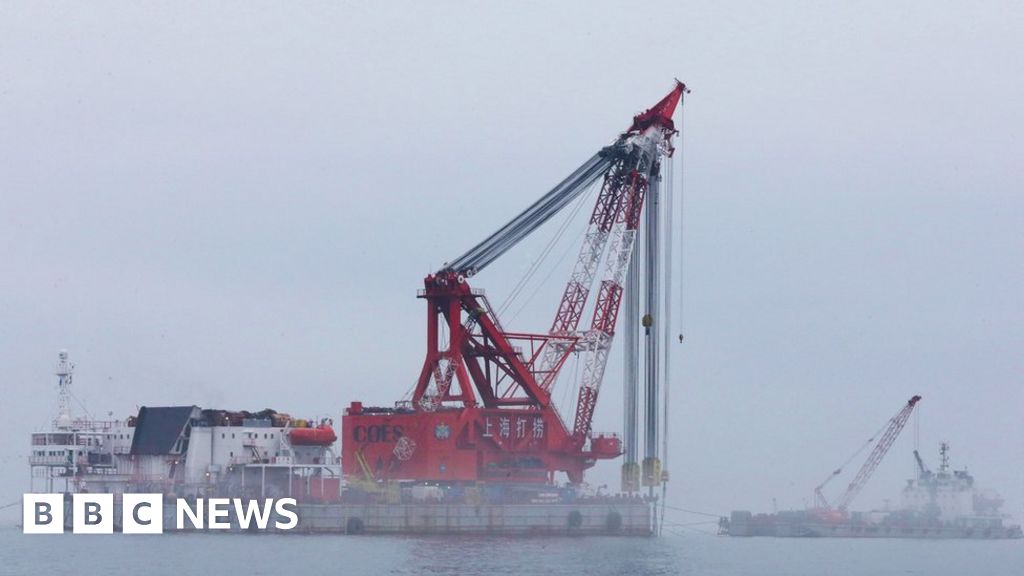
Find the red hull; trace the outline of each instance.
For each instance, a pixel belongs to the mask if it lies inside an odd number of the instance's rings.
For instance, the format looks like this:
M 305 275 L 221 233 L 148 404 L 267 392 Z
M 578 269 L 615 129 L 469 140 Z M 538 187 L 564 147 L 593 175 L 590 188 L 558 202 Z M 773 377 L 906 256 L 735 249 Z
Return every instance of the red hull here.
M 571 477 L 581 477 L 585 469 L 591 467 L 597 459 L 617 456 L 622 450 L 617 437 L 601 437 L 595 448 L 599 446 L 608 453 L 581 453 L 572 443 L 560 423 L 548 422 L 554 412 L 516 409 L 458 408 L 426 412 L 363 413 L 361 407 L 358 411 L 350 409 L 343 418 L 343 472 L 347 477 L 377 480 L 404 480 L 450 482 L 549 482 L 556 471 L 564 471 Z

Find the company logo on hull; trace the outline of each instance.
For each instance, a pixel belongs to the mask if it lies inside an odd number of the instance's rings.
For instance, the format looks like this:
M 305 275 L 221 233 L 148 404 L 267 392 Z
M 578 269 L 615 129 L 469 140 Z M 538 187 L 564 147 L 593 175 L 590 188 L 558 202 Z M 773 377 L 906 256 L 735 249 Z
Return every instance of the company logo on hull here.
M 297 526 L 296 500 L 292 498 L 273 499 L 269 498 L 262 501 L 233 498 L 218 498 L 187 500 L 179 497 L 175 502 L 176 529 L 231 529 L 230 514 L 233 509 L 238 526 L 245 530 L 267 530 L 273 518 L 273 529 L 290 530 Z M 73 534 L 110 534 L 114 532 L 114 494 L 77 493 L 72 495 L 71 519 Z M 164 530 L 164 496 L 160 494 L 125 493 L 122 498 L 121 531 L 126 534 L 162 534 Z M 64 494 L 34 494 L 23 494 L 23 534 L 59 534 L 65 531 Z
M 356 442 L 367 442 L 371 443 L 382 442 L 394 442 L 403 436 L 403 427 L 400 425 L 371 425 L 367 426 L 361 425 L 353 427 L 352 434 L 352 439 Z

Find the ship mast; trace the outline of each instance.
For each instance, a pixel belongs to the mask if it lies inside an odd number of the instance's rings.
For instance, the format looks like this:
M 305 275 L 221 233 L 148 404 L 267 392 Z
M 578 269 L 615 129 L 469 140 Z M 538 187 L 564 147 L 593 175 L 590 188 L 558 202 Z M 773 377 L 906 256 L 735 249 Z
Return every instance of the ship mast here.
M 72 428 L 73 420 L 71 412 L 71 387 L 73 376 L 74 364 L 68 360 L 68 354 L 67 350 L 60 350 L 58 356 L 58 361 L 56 365 L 56 375 L 58 378 L 58 415 L 54 422 L 55 429 L 64 430 L 68 430 Z
M 939 474 L 947 474 L 949 467 L 949 443 L 943 441 L 940 445 L 940 463 Z

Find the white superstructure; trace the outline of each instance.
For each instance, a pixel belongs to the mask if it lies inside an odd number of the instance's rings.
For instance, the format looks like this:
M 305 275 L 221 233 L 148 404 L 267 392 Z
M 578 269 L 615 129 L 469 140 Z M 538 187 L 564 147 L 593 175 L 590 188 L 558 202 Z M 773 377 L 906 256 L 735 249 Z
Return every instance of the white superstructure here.
M 916 450 L 914 454 L 918 467 L 918 477 L 908 481 L 902 495 L 902 509 L 916 513 L 922 517 L 934 519 L 943 524 L 953 524 L 971 527 L 987 528 L 1001 523 L 1007 516 L 999 512 L 1004 501 L 992 491 L 982 491 L 976 488 L 974 478 L 966 469 L 958 470 L 952 469 L 949 462 L 949 443 L 941 443 L 940 448 L 940 466 L 937 472 L 931 471 L 925 464 Z
M 202 409 L 198 406 L 142 407 L 137 415 L 123 420 L 103 421 L 73 417 L 69 399 L 72 366 L 62 350 L 57 372 L 61 394 L 60 408 L 51 430 L 32 434 L 29 461 L 32 476 L 31 491 L 58 492 L 157 492 L 179 496 L 291 496 L 316 500 L 335 500 L 340 493 L 340 463 L 335 451 L 336 436 L 331 419 L 322 417 L 317 424 L 268 409 L 257 413 Z

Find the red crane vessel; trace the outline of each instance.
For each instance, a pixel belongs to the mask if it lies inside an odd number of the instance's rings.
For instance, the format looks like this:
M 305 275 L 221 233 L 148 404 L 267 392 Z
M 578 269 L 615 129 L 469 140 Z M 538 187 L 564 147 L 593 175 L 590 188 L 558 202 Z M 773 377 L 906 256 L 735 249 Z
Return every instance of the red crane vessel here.
M 343 472 L 350 481 L 377 483 L 392 480 L 449 483 L 473 482 L 550 483 L 560 471 L 574 484 L 582 483 L 584 472 L 598 460 L 619 457 L 623 445 L 616 435 L 592 435 L 591 424 L 623 295 L 623 280 L 630 265 L 645 199 L 657 185 L 662 158 L 672 156 L 673 114 L 687 89 L 678 81 L 671 92 L 650 109 L 635 116 L 629 129 L 510 222 L 463 255 L 427 276 L 418 295 L 426 303 L 426 357 L 410 399 L 387 408 L 372 408 L 353 401 L 344 413 L 342 426 Z M 483 292 L 470 287 L 470 279 L 599 180 L 600 187 L 579 255 L 549 329 L 542 333 L 510 332 L 503 327 Z M 569 354 L 578 354 L 583 369 L 571 428 L 552 403 L 552 389 Z

